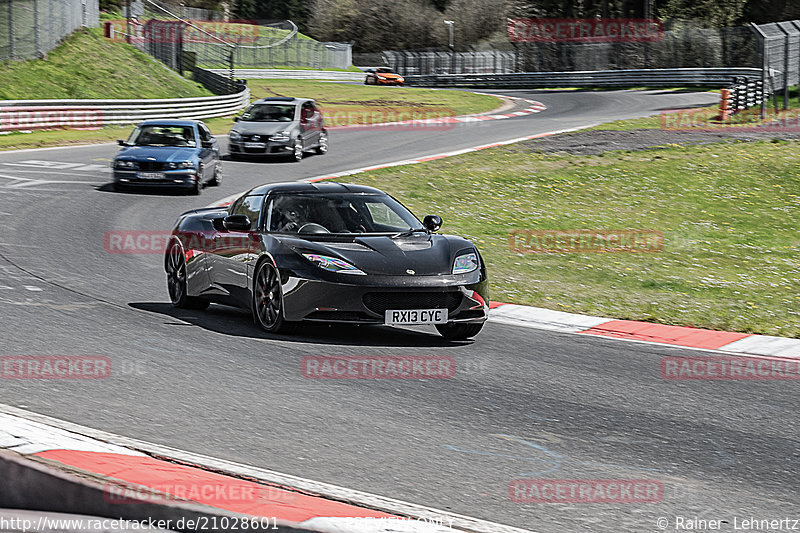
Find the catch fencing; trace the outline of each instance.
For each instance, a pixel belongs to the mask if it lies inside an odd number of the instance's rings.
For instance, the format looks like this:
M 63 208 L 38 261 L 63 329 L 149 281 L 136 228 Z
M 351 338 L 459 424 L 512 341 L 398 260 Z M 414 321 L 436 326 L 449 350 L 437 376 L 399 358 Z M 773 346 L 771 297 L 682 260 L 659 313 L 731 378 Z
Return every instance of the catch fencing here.
M 445 74 L 510 73 L 516 71 L 516 57 L 513 51 L 442 52 L 392 51 L 386 51 L 382 53 L 383 63 L 390 67 L 396 72 L 404 76 L 415 75 Z
M 758 36 L 761 53 L 761 59 L 762 75 L 761 80 L 766 92 L 772 93 L 774 97 L 782 95 L 784 99 L 784 109 L 788 109 L 789 101 L 789 87 L 800 84 L 800 20 L 793 20 L 784 22 L 764 24 L 760 25 L 751 24 L 754 33 Z M 767 100 L 762 98 L 762 118 L 766 113 Z M 777 99 L 774 106 L 778 107 Z
M 0 5 L 0 61 L 20 59 L 31 59 L 43 57 L 60 43 L 62 39 L 81 27 L 93 27 L 99 24 L 99 9 L 98 0 L 1 0 Z

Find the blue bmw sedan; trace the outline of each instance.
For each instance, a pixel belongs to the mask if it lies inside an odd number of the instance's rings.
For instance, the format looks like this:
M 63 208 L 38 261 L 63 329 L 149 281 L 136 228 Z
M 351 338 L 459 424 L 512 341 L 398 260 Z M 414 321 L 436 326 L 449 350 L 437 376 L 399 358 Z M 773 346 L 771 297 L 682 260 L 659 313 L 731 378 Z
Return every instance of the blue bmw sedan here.
M 204 185 L 219 185 L 222 177 L 219 145 L 203 121 L 189 120 L 153 120 L 143 121 L 137 125 L 127 140 L 119 140 L 118 143 L 123 147 L 112 163 L 114 184 L 115 189 L 120 190 L 136 187 L 164 187 L 179 188 L 194 194 L 199 194 Z

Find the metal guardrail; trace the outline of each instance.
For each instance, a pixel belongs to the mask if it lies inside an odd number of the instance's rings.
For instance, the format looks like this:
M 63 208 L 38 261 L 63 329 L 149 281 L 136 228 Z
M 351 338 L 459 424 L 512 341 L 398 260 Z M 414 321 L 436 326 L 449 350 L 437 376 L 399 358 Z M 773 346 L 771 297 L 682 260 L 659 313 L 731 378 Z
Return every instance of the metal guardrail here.
M 87 100 L 80 99 L 58 100 L 8 100 L 0 101 L 0 131 L 13 131 L 67 127 L 93 129 L 108 125 L 133 123 L 149 119 L 184 118 L 189 119 L 200 119 L 224 116 L 233 114 L 250 104 L 250 89 L 246 88 L 239 93 L 221 96 L 167 99 Z
M 761 77 L 761 68 L 697 68 L 614 70 L 562 72 L 536 72 L 501 74 L 455 74 L 406 76 L 406 85 L 425 86 L 458 87 L 536 88 L 579 87 L 596 87 L 687 86 L 724 87 L 730 85 L 733 79 L 740 76 Z
M 354 72 L 322 70 L 304 70 L 282 69 L 234 69 L 234 77 L 246 79 L 314 79 L 344 81 L 364 81 L 365 74 Z M 231 71 L 227 69 L 205 69 L 212 72 L 223 75 L 227 74 Z

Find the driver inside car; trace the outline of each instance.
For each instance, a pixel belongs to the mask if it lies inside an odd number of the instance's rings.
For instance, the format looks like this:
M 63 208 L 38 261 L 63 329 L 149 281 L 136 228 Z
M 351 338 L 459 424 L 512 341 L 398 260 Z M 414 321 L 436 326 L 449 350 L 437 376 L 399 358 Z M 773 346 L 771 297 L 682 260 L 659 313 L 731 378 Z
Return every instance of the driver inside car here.
M 306 206 L 302 204 L 298 204 L 294 205 L 291 205 L 281 210 L 276 225 L 276 231 L 283 232 L 297 232 L 302 226 L 308 222 L 308 210 Z

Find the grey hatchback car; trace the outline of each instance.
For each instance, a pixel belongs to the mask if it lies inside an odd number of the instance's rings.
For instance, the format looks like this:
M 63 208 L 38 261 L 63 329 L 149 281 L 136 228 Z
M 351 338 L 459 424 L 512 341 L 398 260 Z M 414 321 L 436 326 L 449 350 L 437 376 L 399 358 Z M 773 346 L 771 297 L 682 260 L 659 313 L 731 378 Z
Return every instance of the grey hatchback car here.
M 229 133 L 229 154 L 231 159 L 237 159 L 247 156 L 281 156 L 290 158 L 295 161 L 300 161 L 305 152 L 313 149 L 319 154 L 325 154 L 328 149 L 328 135 L 321 112 L 312 99 L 285 97 L 270 97 L 253 102 L 241 116 L 235 118 L 236 123 Z

